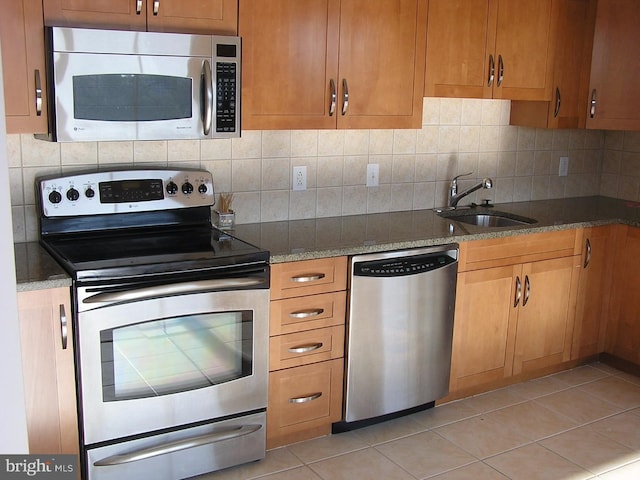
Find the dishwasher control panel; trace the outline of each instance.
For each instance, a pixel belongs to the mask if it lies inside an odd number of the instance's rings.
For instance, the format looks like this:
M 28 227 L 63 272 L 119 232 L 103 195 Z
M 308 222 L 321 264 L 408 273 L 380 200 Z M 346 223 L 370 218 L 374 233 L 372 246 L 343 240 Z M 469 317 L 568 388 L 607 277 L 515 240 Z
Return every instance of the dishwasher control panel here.
M 428 272 L 456 262 L 457 259 L 445 253 L 437 253 L 403 257 L 359 262 L 355 263 L 353 267 L 353 274 L 357 276 L 391 277 L 418 274 Z

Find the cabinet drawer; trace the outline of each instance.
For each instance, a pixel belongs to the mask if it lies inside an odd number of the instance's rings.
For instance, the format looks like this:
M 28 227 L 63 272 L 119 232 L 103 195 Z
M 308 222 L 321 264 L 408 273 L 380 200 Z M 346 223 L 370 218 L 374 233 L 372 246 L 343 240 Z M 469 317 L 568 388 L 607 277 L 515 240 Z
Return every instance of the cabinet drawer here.
M 267 411 L 267 447 L 272 448 L 315 436 L 320 432 L 329 433 L 331 423 L 340 420 L 342 415 L 342 395 L 343 363 L 342 358 L 325 362 L 272 372 L 269 379 L 269 403 Z
M 346 289 L 347 271 L 347 257 L 342 257 L 331 258 L 292 262 L 272 265 L 271 270 L 271 287 L 270 292 L 272 300 L 307 295 L 337 291 Z
M 346 291 L 315 295 L 270 301 L 270 332 L 271 336 L 344 324 L 346 311 Z
M 466 242 L 460 244 L 459 272 L 502 266 L 576 255 L 581 254 L 581 237 L 576 230 L 570 229 L 560 231 L 521 235 L 516 236 Z
M 337 326 L 284 335 L 275 336 L 270 338 L 270 370 L 276 370 L 304 365 L 308 364 L 342 357 L 344 353 L 344 325 Z

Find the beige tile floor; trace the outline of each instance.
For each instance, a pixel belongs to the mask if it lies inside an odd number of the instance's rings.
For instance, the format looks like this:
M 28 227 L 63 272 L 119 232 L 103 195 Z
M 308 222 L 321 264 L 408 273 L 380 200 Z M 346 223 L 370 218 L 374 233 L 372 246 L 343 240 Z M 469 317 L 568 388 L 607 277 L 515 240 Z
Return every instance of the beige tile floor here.
M 623 373 L 601 363 L 594 363 L 557 374 L 439 406 L 433 409 L 351 432 L 328 436 L 268 451 L 264 460 L 203 476 L 201 480 L 255 479 L 268 480 L 318 480 L 361 479 L 506 480 L 575 480 L 592 479 L 615 480 L 640 479 L 640 378 Z

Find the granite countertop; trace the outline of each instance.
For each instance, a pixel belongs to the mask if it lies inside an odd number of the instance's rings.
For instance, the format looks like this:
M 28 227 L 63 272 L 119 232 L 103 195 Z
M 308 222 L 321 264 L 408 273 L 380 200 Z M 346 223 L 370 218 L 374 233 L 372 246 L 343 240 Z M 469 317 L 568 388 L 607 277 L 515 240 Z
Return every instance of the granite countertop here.
M 536 219 L 538 223 L 514 227 L 489 228 L 473 226 L 440 217 L 432 210 L 409 211 L 351 216 L 236 225 L 233 235 L 270 251 L 270 262 L 275 263 L 421 247 L 457 242 L 549 231 L 621 223 L 640 227 L 640 203 L 601 197 L 574 198 L 497 204 L 491 209 Z M 51 288 L 71 285 L 71 280 L 65 272 L 37 242 L 15 244 L 16 271 L 18 291 Z

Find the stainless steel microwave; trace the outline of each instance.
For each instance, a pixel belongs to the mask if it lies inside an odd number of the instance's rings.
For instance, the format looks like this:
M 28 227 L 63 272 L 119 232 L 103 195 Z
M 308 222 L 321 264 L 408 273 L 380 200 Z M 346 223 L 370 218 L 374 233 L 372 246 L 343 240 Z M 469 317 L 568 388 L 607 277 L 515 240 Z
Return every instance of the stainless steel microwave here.
M 46 29 L 47 43 L 49 100 L 50 104 L 49 139 L 62 142 L 84 141 L 155 140 L 225 138 L 240 136 L 240 100 L 241 42 L 240 37 L 51 27 Z

